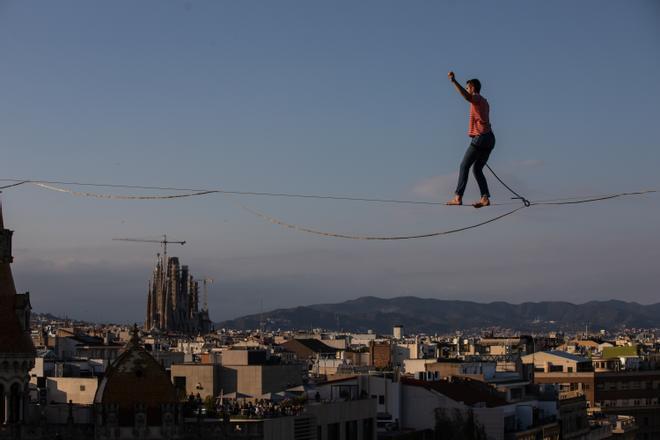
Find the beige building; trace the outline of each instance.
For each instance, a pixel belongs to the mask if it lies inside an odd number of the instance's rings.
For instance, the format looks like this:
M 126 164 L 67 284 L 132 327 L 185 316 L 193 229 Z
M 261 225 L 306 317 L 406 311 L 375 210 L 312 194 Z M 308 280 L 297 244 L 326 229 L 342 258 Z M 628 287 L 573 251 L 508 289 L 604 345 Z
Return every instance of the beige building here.
M 538 352 L 521 357 L 522 364 L 534 364 L 534 372 L 539 372 L 548 373 L 552 372 L 573 373 L 593 371 L 593 367 L 590 359 L 585 357 L 580 356 L 561 351 L 546 351 Z
M 216 397 L 220 392 L 220 366 L 217 364 L 172 364 L 170 372 L 172 381 L 179 393 L 188 396 L 191 394 L 195 395 L 199 394 L 202 399 L 209 397 Z
M 98 378 L 66 377 L 54 377 L 52 378 L 46 378 L 47 400 L 50 403 L 69 403 L 85 405 L 92 405 L 94 402 L 94 398 L 98 385 Z
M 220 387 L 222 392 L 226 394 L 234 392 L 255 397 L 268 393 L 282 391 L 302 384 L 301 368 L 299 364 L 277 364 L 275 365 L 222 365 L 220 375 Z
M 241 349 L 236 350 L 227 350 L 222 353 L 221 364 L 214 363 L 202 364 L 185 363 L 172 365 L 171 370 L 172 381 L 180 393 L 199 395 L 203 399 L 209 396 L 218 397 L 221 393 L 225 395 L 235 393 L 253 397 L 257 397 L 267 393 L 282 391 L 302 384 L 302 365 L 297 363 L 289 364 L 280 363 L 267 359 L 265 350 Z

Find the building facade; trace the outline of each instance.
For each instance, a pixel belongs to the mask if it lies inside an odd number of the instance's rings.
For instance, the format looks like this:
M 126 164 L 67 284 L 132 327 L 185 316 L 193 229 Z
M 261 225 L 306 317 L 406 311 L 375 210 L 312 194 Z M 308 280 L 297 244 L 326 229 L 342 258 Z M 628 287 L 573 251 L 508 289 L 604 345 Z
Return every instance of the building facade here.
M 16 428 L 24 422 L 28 401 L 29 371 L 35 366 L 35 349 L 30 334 L 30 308 L 29 294 L 17 295 L 10 266 L 13 260 L 12 253 L 12 231 L 4 229 L 1 205 L 0 208 L 0 438 L 16 438 Z

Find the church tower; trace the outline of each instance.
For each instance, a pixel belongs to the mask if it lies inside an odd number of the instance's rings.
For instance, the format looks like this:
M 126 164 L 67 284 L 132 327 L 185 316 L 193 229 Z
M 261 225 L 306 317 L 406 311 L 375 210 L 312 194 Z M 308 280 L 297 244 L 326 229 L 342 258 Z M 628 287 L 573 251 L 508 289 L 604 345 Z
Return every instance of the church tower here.
M 161 258 L 159 254 L 149 283 L 147 301 L 147 309 L 144 331 L 177 332 L 195 335 L 201 332 L 205 334 L 211 331 L 212 325 L 208 316 L 208 311 L 200 313 L 199 308 L 199 284 L 190 273 L 189 266 L 180 264 L 178 257 Z
M 0 425 L 17 425 L 24 421 L 28 399 L 29 370 L 34 367 L 35 359 L 35 349 L 30 334 L 30 312 L 29 293 L 17 295 L 10 265 L 13 261 L 12 252 L 12 231 L 4 228 L 1 202 L 0 205 Z

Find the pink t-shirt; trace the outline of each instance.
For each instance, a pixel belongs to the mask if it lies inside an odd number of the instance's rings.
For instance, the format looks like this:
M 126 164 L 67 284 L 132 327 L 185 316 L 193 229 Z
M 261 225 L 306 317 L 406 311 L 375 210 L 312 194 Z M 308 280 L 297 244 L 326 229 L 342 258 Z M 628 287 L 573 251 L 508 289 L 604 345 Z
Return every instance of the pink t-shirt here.
M 491 132 L 491 128 L 489 120 L 489 105 L 487 100 L 478 94 L 472 94 L 471 99 L 468 135 L 472 137 Z

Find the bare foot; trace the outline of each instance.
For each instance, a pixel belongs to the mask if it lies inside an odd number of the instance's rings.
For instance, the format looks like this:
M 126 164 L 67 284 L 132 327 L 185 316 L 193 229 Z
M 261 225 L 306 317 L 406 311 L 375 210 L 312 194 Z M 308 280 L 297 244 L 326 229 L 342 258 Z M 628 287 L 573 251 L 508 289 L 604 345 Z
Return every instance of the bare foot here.
M 462 205 L 462 197 L 457 195 L 456 196 L 446 203 L 446 205 Z
M 479 208 L 487 206 L 490 206 L 490 202 L 489 197 L 485 196 L 482 196 L 480 200 L 477 202 L 473 203 L 473 205 L 475 208 Z

